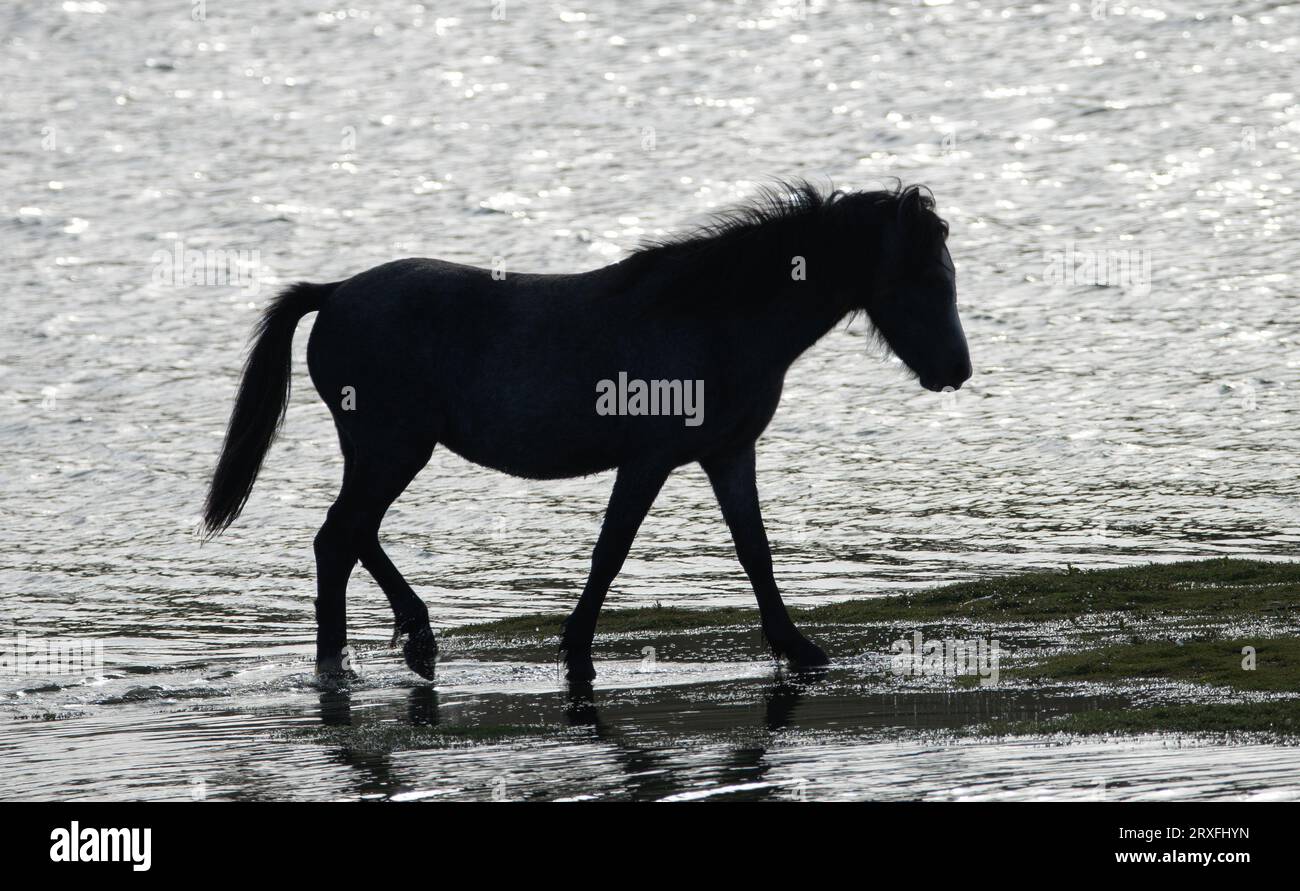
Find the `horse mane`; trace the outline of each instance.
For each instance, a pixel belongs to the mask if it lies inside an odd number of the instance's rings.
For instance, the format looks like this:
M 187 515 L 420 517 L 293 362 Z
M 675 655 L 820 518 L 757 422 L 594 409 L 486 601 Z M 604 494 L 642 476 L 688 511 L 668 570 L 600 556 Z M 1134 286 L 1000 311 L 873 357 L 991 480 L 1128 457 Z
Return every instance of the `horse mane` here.
M 806 180 L 794 179 L 761 186 L 755 195 L 743 203 L 712 213 L 707 220 L 673 236 L 645 241 L 635 250 L 638 255 L 680 253 L 709 246 L 720 241 L 738 241 L 761 227 L 778 221 L 815 218 L 829 205 L 841 201 L 845 193 L 839 190 L 824 193 Z
M 761 187 L 748 201 L 712 214 L 708 220 L 679 234 L 642 242 L 624 263 L 641 272 L 649 266 L 667 266 L 690 276 L 698 284 L 708 282 L 718 286 L 710 290 L 714 300 L 745 300 L 755 289 L 767 293 L 772 289 L 746 287 L 773 273 L 774 259 L 788 276 L 792 257 L 830 249 L 842 256 L 834 258 L 833 267 L 860 270 L 864 252 L 870 252 L 873 240 L 863 235 L 868 229 L 888 225 L 897 226 L 901 237 L 899 260 L 905 264 L 931 260 L 948 234 L 948 224 L 935 213 L 935 200 L 927 186 L 898 184 L 892 189 L 873 191 L 821 190 L 804 179 L 795 179 Z M 688 289 L 698 295 L 699 287 Z

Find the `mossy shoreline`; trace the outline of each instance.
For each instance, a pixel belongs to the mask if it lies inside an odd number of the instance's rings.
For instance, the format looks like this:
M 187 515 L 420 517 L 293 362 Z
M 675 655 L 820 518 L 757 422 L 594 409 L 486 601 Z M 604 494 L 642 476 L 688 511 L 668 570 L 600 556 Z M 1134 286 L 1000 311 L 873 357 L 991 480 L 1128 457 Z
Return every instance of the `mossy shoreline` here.
M 1152 641 L 1112 646 L 1053 656 L 1031 666 L 1007 670 L 1006 676 L 1033 680 L 1078 681 L 1117 683 L 1139 679 L 1203 684 L 1243 692 L 1300 693 L 1300 637 L 1263 638 L 1236 638 L 1189 641 Z
M 1046 690 L 1081 688 L 1144 692 L 1141 704 L 1054 716 L 1031 722 L 1003 720 L 993 716 L 967 730 L 977 734 L 1256 733 L 1295 742 L 1300 736 L 1300 562 L 1215 559 L 1085 571 L 1072 568 L 961 583 L 901 595 L 864 598 L 791 611 L 800 625 L 858 643 L 903 628 L 951 629 L 962 625 L 992 636 L 1052 637 L 1058 644 L 1029 658 L 1014 654 L 1003 670 L 1003 683 Z M 759 624 L 756 609 L 653 607 L 604 611 L 598 629 L 608 648 L 624 637 L 681 640 L 684 654 L 704 632 L 753 637 Z M 447 630 L 451 642 L 489 653 L 522 648 L 536 654 L 553 645 L 563 614 L 532 614 Z M 1179 694 L 1160 702 L 1160 690 L 1178 688 Z M 975 691 L 959 677 L 952 688 Z
M 1034 622 L 1076 620 L 1103 613 L 1117 613 L 1139 618 L 1158 616 L 1201 616 L 1225 623 L 1247 619 L 1294 619 L 1300 616 L 1300 563 L 1227 559 L 1223 558 L 1108 569 L 1037 572 L 949 585 L 909 594 L 863 598 L 791 611 L 795 621 L 815 625 L 856 625 L 876 623 L 913 623 L 964 620 Z M 747 608 L 692 609 L 676 607 L 650 607 L 631 609 L 607 609 L 601 613 L 599 631 L 603 634 L 686 631 L 719 627 L 757 627 L 757 609 Z M 565 615 L 559 613 L 526 615 L 449 629 L 452 636 L 471 635 L 501 638 L 555 635 Z
M 1246 735 L 1265 741 L 1292 744 L 1300 743 L 1300 699 L 1238 703 L 1171 704 L 1129 709 L 1105 709 L 1055 716 L 1038 722 L 994 720 L 974 727 L 975 736 L 1010 736 L 1060 734 L 1095 736 L 1133 735 L 1158 733 L 1239 737 Z

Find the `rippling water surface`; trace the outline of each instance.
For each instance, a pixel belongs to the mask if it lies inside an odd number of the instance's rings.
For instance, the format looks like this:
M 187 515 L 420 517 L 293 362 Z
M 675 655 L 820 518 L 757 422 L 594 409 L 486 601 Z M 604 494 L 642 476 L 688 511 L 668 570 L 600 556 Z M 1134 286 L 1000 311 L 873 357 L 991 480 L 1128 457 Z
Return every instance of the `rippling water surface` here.
M 1081 3 L 507 3 L 504 21 L 485 3 L 206 3 L 102 2 L 8 3 L 0 13 L 0 295 L 1 632 L 103 640 L 108 672 L 93 686 L 0 677 L 1 707 L 17 720 L 0 727 L 0 796 L 173 797 L 221 750 L 212 789 L 246 797 L 459 794 L 526 764 L 579 775 L 591 746 L 623 751 L 582 726 L 530 748 L 469 748 L 442 762 L 354 764 L 275 734 L 345 714 L 419 711 L 389 654 L 374 657 L 395 679 L 343 702 L 323 700 L 298 674 L 312 638 L 310 543 L 342 470 L 327 413 L 307 384 L 299 334 L 294 402 L 244 517 L 229 534 L 200 548 L 193 529 L 235 387 L 240 350 L 261 301 L 284 281 L 334 280 L 394 257 L 420 255 L 540 272 L 604 266 L 640 242 L 747 196 L 764 177 L 799 175 L 853 189 L 899 179 L 931 185 L 947 220 L 976 377 L 955 397 L 925 393 L 856 328 L 834 332 L 798 363 L 760 451 L 760 481 L 787 601 L 813 603 L 1070 562 L 1083 567 L 1206 555 L 1300 556 L 1300 370 L 1295 187 L 1300 180 L 1300 101 L 1295 94 L 1300 8 L 1282 3 Z M 437 626 L 566 606 L 577 596 L 610 478 L 544 483 L 510 480 L 440 452 L 387 519 L 389 553 L 428 602 Z M 1159 742 L 1078 746 L 1067 775 L 1049 747 L 829 743 L 764 749 L 759 785 L 803 781 L 830 797 L 1074 795 L 1094 764 L 1162 759 L 1171 779 L 1148 794 L 1262 794 L 1295 758 L 1270 749 L 1173 748 Z M 680 471 L 664 489 L 609 603 L 748 604 L 750 596 L 700 472 Z M 189 251 L 242 251 L 252 284 L 177 287 L 156 274 L 178 242 Z M 387 603 L 367 577 L 354 578 L 349 609 L 354 640 L 376 643 L 389 633 Z M 705 795 L 728 784 L 726 745 L 692 750 L 693 768 L 656 792 Z M 1120 274 L 1059 274 L 1065 256 L 1133 261 Z M 720 696 L 748 667 L 699 681 Z M 535 794 L 583 795 L 560 781 Z

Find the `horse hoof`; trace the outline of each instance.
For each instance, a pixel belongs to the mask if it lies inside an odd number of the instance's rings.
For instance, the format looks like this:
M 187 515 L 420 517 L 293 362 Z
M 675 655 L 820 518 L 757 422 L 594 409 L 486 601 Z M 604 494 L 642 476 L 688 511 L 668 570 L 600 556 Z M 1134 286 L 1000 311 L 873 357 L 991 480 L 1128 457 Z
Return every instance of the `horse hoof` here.
M 779 655 L 784 655 L 791 670 L 798 671 L 808 671 L 826 668 L 830 663 L 828 656 L 820 647 L 806 639 L 801 639 L 788 645 L 782 646 L 778 651 Z
M 316 672 L 315 685 L 318 689 L 327 692 L 337 692 L 346 691 L 352 683 L 359 681 L 360 677 L 356 672 L 349 670 L 338 672 Z
M 590 654 L 580 654 L 566 653 L 564 657 L 566 668 L 566 680 L 571 684 L 588 684 L 597 676 Z
M 432 630 L 427 624 L 410 633 L 403 647 L 403 656 L 408 668 L 426 680 L 433 680 L 435 676 L 435 668 L 437 653 L 437 646 Z
M 360 680 L 360 676 L 349 666 L 347 658 L 341 655 L 322 659 L 318 658 L 315 668 L 315 676 L 317 684 L 325 690 L 338 690 L 353 682 Z

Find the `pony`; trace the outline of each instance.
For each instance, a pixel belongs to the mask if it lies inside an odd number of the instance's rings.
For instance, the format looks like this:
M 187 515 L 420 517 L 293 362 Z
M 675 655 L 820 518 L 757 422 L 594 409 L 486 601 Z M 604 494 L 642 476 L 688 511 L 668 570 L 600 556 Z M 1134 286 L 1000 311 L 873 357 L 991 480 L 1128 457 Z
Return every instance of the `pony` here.
M 612 490 L 582 592 L 559 632 L 560 653 L 569 683 L 588 683 L 596 676 L 591 653 L 599 610 L 657 493 L 674 469 L 696 462 L 706 472 L 757 600 L 762 633 L 773 654 L 796 670 L 826 667 L 829 657 L 792 622 L 775 580 L 756 484 L 755 445 L 777 409 L 787 371 L 802 353 L 847 318 L 864 313 L 876 335 L 930 391 L 957 389 L 973 374 L 957 304 L 954 264 L 947 247 L 948 229 L 928 188 L 913 186 L 875 191 L 821 191 L 803 180 L 764 189 L 755 198 L 680 236 L 643 244 L 618 263 L 575 274 L 514 273 L 433 259 L 401 259 L 326 285 L 298 281 L 274 298 L 257 323 L 202 517 L 207 537 L 221 533 L 240 515 L 288 407 L 292 340 L 301 317 L 316 312 L 306 355 L 311 380 L 333 417 L 343 458 L 342 486 L 314 540 L 316 571 L 316 671 L 323 676 L 347 675 L 346 585 L 358 561 L 372 575 L 389 600 L 407 667 L 432 680 L 438 651 L 427 608 L 385 553 L 378 534 L 385 512 L 425 466 L 438 443 L 471 462 L 518 477 L 545 480 L 616 471 Z

